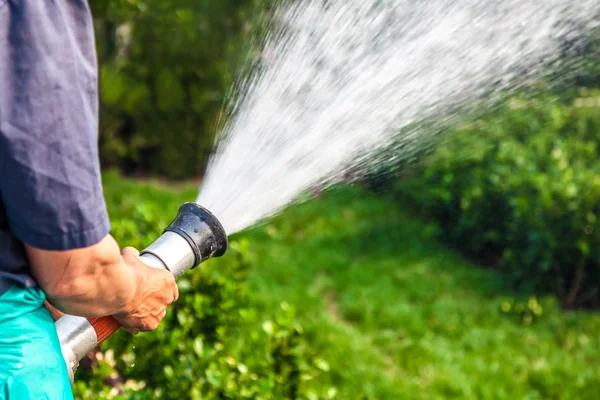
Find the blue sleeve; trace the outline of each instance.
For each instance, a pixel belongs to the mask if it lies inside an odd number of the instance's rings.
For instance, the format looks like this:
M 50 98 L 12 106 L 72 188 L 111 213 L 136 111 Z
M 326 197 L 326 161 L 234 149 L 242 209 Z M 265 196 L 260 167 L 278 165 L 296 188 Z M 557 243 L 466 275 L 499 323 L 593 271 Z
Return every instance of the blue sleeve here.
M 86 0 L 36 1 L 7 2 L 0 9 L 0 195 L 5 207 L 10 230 L 18 239 L 35 247 L 50 250 L 65 250 L 90 246 L 99 242 L 109 231 L 110 227 L 102 190 L 97 143 L 98 116 L 97 73 L 92 22 Z

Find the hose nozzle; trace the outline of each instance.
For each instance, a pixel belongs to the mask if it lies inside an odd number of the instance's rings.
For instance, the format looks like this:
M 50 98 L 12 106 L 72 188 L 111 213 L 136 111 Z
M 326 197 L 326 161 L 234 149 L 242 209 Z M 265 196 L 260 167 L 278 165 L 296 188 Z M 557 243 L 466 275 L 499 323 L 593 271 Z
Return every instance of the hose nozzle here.
M 227 235 L 222 225 L 212 213 L 205 208 L 195 203 L 186 203 L 180 207 L 176 217 L 159 238 L 147 248 L 141 252 L 141 257 L 147 264 L 167 269 L 177 278 L 190 269 L 194 268 L 207 259 L 221 256 L 226 252 L 228 245 Z M 158 258 L 160 265 L 155 263 Z
M 223 227 L 214 215 L 203 207 L 195 203 L 186 203 L 181 206 L 175 219 L 151 245 L 140 253 L 140 258 L 145 264 L 151 267 L 165 269 L 171 272 L 176 279 L 189 270 L 194 268 L 207 259 L 221 256 L 226 252 L 228 245 L 227 235 Z M 119 323 L 111 316 L 89 319 L 64 314 L 56 323 L 57 332 L 60 340 L 62 353 L 66 361 L 71 382 L 73 382 L 75 370 L 83 357 L 120 328 Z
M 193 249 L 195 257 L 195 264 L 196 266 L 207 259 L 213 257 L 220 257 L 226 252 L 228 244 L 227 235 L 222 225 L 212 213 L 205 208 L 195 203 L 188 202 L 181 206 L 175 219 L 165 230 L 165 232 L 174 232 L 185 238 Z

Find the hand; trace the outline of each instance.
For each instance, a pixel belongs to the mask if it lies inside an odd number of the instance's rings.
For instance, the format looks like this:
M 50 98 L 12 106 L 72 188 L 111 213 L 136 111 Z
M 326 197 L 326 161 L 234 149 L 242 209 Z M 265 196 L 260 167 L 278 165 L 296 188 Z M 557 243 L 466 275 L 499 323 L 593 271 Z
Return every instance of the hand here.
M 136 249 L 129 247 L 122 250 L 122 255 L 123 259 L 127 265 L 134 269 L 136 280 L 136 291 L 134 296 L 130 303 L 123 312 L 114 315 L 113 317 L 122 324 L 123 328 L 129 332 L 135 334 L 139 332 L 155 330 L 161 321 L 166 316 L 166 307 L 178 299 L 179 295 L 177 286 L 172 274 L 168 271 L 150 267 L 144 264 L 139 257 L 139 253 Z

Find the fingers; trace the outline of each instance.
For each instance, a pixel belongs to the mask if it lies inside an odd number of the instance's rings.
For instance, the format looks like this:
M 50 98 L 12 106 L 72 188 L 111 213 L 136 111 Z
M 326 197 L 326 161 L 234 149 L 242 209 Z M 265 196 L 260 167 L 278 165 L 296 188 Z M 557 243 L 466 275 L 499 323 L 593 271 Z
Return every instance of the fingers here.
M 159 323 L 165 318 L 167 311 L 165 308 L 164 310 L 162 310 L 158 317 L 159 317 Z
M 122 252 L 122 256 L 126 264 L 135 269 L 137 274 L 140 278 L 139 289 L 131 303 L 133 306 L 124 313 L 115 316 L 128 332 L 135 334 L 142 332 L 155 330 L 166 315 L 168 306 L 179 299 L 179 292 L 177 284 L 173 276 L 168 270 L 151 268 L 143 263 L 139 256 L 139 251 L 131 247 L 125 247 Z
M 168 304 L 178 300 L 179 296 L 179 292 L 177 284 L 173 276 L 170 271 L 164 270 L 154 269 L 151 273 L 156 280 L 154 281 L 158 288 L 164 290 L 165 296 L 167 296 L 166 293 L 169 293 L 168 299 L 173 298 Z
M 133 247 L 125 247 L 122 251 L 122 256 L 126 256 L 139 257 L 140 253 L 138 250 Z
M 175 281 L 176 280 L 173 280 L 172 284 L 173 294 L 174 292 L 174 297 L 173 301 L 177 301 L 179 298 L 179 292 L 177 284 Z
M 122 251 L 121 253 L 122 257 L 126 264 L 132 267 L 135 267 L 143 264 L 140 258 L 139 259 L 140 252 L 136 249 L 132 247 L 125 247 Z
M 153 331 L 158 328 L 158 327 L 161 322 L 165 317 L 167 312 L 166 308 L 161 308 L 163 309 L 155 310 L 156 314 L 150 316 L 146 318 L 141 322 L 139 330 L 144 332 Z
M 167 312 L 167 308 L 166 305 L 170 299 L 166 297 L 161 298 L 156 298 L 148 299 L 144 306 L 129 315 L 122 317 L 114 316 L 122 325 L 126 331 L 132 334 L 136 334 L 140 332 L 146 332 L 155 330 L 166 316 Z
M 157 329 L 161 321 L 165 317 L 166 312 L 161 312 L 162 316 L 157 316 L 147 317 L 143 319 L 133 318 L 127 318 L 118 321 L 123 325 L 123 329 L 132 334 L 137 334 L 141 332 L 148 332 Z
M 138 329 L 132 328 L 123 327 L 124 330 L 133 335 L 137 335 L 140 331 Z
M 134 267 L 138 266 L 142 264 L 140 257 L 139 259 L 140 252 L 136 249 L 132 247 L 127 247 L 122 250 L 121 254 L 123 259 L 128 266 Z

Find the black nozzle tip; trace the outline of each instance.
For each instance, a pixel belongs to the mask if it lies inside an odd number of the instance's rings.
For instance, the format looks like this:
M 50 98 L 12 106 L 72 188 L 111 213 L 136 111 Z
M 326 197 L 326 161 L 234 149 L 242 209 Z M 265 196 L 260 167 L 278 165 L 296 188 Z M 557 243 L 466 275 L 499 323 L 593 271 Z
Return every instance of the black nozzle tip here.
M 207 225 L 214 236 L 216 246 L 212 251 L 211 257 L 219 257 L 225 254 L 228 246 L 228 239 L 224 228 L 218 219 L 207 209 L 196 203 L 189 202 L 181 205 L 179 212 L 188 212 L 195 215 Z
M 207 259 L 224 255 L 228 246 L 228 241 L 226 232 L 222 225 L 214 215 L 210 211 L 196 203 L 188 202 L 181 206 L 175 219 L 164 231 L 175 232 L 186 239 L 194 251 L 196 259 L 196 266 Z

